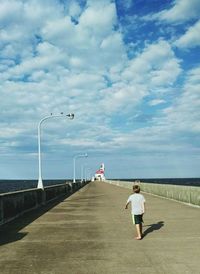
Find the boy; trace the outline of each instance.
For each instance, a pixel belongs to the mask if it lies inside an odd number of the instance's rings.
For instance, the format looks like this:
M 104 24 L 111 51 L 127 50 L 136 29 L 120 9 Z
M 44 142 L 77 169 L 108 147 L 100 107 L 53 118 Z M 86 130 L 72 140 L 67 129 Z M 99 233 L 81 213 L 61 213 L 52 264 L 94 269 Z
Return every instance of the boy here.
M 141 194 L 140 193 L 140 189 L 139 185 L 135 185 L 134 184 L 133 189 L 134 194 L 130 195 L 127 201 L 125 208 L 126 210 L 128 207 L 129 203 L 131 203 L 132 210 L 132 214 L 133 224 L 135 224 L 136 227 L 137 237 L 134 238 L 137 240 L 141 240 L 142 238 L 142 228 L 143 218 L 142 218 L 145 211 L 145 199 L 143 195 Z

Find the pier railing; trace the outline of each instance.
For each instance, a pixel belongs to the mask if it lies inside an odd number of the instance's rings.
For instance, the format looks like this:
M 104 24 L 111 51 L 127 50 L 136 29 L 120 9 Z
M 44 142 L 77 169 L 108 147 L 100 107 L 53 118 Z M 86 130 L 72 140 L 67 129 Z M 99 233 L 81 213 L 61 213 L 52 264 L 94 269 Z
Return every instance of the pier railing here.
M 149 193 L 155 195 L 183 202 L 189 204 L 200 206 L 200 187 L 184 186 L 179 185 L 161 184 L 156 184 L 139 182 L 136 183 L 140 185 L 141 191 Z M 123 187 L 132 189 L 132 187 L 135 182 L 131 182 L 114 180 L 110 181 L 108 179 L 107 183 L 109 183 Z
M 4 224 L 20 216 L 29 211 L 36 209 L 56 200 L 63 196 L 65 197 L 69 196 L 88 183 L 89 182 L 82 182 L 70 183 L 68 182 L 63 184 L 55 185 L 45 187 L 44 190 L 40 189 L 33 189 L 23 190 L 11 192 L 0 194 L 0 225 Z

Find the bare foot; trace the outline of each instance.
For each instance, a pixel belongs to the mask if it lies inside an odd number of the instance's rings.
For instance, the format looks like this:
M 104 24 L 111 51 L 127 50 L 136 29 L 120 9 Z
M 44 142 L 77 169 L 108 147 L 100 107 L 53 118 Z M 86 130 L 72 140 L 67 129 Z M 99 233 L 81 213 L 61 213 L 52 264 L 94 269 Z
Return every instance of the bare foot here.
M 136 240 L 141 240 L 143 238 L 139 237 L 135 237 Z

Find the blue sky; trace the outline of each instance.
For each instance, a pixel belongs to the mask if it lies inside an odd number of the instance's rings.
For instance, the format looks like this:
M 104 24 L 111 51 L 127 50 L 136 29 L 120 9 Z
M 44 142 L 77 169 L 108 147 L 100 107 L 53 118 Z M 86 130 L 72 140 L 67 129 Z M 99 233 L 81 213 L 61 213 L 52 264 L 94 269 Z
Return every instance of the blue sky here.
M 178 177 L 200 177 L 200 142 L 199 138 L 200 132 L 200 17 L 200 0 L 151 1 L 139 0 L 74 0 L 68 1 L 60 0 L 0 0 L 0 94 L 1 98 L 0 133 L 0 179 L 37 179 L 38 175 L 37 130 L 38 122 L 50 113 L 57 114 L 75 112 L 75 119 L 51 118 L 42 125 L 42 150 L 43 178 L 72 178 L 73 168 L 73 156 L 82 153 L 88 153 L 88 159 L 77 159 L 77 175 L 80 176 L 81 165 L 85 164 L 92 175 L 103 161 L 105 165 L 107 178 L 155 178 Z

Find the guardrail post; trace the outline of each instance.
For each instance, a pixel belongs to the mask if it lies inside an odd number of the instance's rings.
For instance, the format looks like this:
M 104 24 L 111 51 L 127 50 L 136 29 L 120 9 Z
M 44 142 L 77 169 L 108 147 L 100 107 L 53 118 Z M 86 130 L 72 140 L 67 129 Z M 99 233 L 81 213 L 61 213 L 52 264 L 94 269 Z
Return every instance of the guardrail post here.
M 189 187 L 189 204 L 191 204 L 191 187 Z
M 4 223 L 3 222 L 4 215 L 3 212 L 3 197 L 0 197 L 0 224 Z

